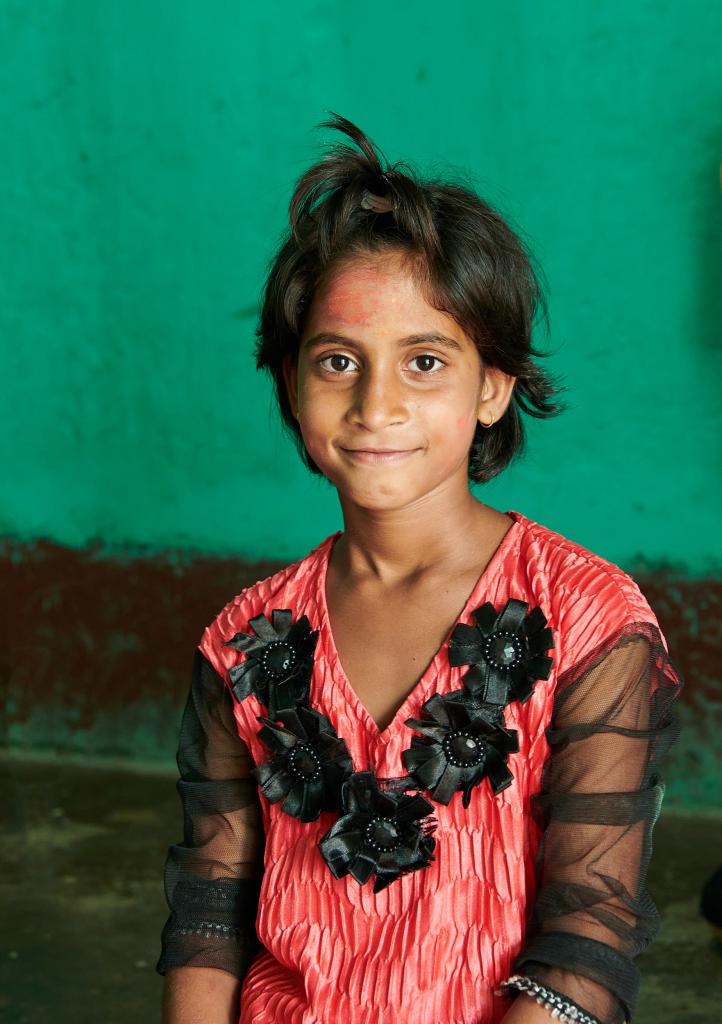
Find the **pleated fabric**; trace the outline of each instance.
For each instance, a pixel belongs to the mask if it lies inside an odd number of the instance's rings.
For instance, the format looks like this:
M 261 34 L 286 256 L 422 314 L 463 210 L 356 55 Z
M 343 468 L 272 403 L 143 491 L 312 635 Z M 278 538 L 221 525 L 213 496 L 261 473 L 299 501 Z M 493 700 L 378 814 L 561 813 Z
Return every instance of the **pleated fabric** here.
M 404 875 L 374 895 L 371 881 L 361 887 L 350 875 L 336 880 L 320 854 L 318 843 L 339 815 L 325 811 L 315 822 L 303 823 L 261 797 L 265 842 L 264 869 L 255 929 L 264 948 L 253 960 L 242 983 L 240 1024 L 375 1024 L 392 1019 L 397 1024 L 496 1024 L 511 1005 L 507 996 L 494 994 L 524 944 L 527 918 L 535 896 L 534 861 L 541 833 L 530 812 L 530 798 L 538 792 L 549 748 L 545 734 L 552 711 L 556 680 L 627 623 L 657 621 L 635 581 L 618 567 L 512 509 L 513 522 L 432 661 L 387 728 L 381 731 L 357 698 L 341 666 L 330 629 L 325 594 L 326 571 L 332 547 L 342 532 L 333 533 L 301 560 L 241 592 L 204 631 L 199 648 L 230 686 L 228 671 L 244 657 L 223 643 L 237 632 L 249 632 L 249 620 L 262 612 L 270 619 L 273 609 L 292 609 L 294 621 L 305 614 L 319 634 L 310 689 L 310 704 L 329 718 L 337 734 L 345 740 L 356 771 L 373 770 L 381 782 L 407 775 L 402 756 L 415 734 L 404 719 L 420 716 L 425 699 L 460 688 L 465 667 L 450 667 L 447 654 L 448 640 L 457 622 L 472 623 L 472 611 L 489 600 L 499 611 L 510 597 L 540 607 L 554 633 L 553 670 L 524 705 L 514 702 L 505 707 L 505 727 L 518 731 L 519 751 L 508 758 L 513 784 L 495 796 L 487 778 L 473 789 L 469 808 L 463 808 L 460 791 L 447 806 L 433 802 L 436 820 L 434 861 L 427 867 Z M 264 707 L 253 694 L 233 707 L 238 733 L 258 765 L 270 756 L 257 734 Z

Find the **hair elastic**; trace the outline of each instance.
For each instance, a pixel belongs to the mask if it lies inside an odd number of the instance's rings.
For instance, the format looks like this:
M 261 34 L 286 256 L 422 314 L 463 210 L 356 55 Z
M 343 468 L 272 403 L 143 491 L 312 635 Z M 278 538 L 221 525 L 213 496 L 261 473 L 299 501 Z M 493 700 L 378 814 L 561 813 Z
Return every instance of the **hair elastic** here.
M 394 199 L 390 196 L 379 196 L 365 189 L 362 195 L 360 203 L 361 207 L 367 210 L 377 213 L 385 213 L 392 212 L 395 207 Z

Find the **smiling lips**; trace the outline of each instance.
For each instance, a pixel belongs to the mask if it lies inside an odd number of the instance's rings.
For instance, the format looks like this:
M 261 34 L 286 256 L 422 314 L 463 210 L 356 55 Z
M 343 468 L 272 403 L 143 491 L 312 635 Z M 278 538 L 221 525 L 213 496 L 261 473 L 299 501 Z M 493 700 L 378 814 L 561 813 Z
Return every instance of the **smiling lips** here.
M 370 465 L 382 465 L 401 461 L 420 449 L 397 450 L 391 449 L 352 449 L 342 448 L 342 451 L 354 461 Z

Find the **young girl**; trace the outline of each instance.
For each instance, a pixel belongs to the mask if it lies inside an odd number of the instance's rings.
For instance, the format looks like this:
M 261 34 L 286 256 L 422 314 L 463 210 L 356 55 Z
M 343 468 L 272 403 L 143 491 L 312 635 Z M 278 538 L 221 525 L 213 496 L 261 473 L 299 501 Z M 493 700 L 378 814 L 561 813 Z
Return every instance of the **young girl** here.
M 258 332 L 257 365 L 271 372 L 281 414 L 308 468 L 336 486 L 345 524 L 300 560 L 244 590 L 224 607 L 200 638 L 178 751 L 185 842 L 170 848 L 165 872 L 169 907 L 160 960 L 166 1021 L 257 1024 L 545 1024 L 552 1019 L 620 1024 L 632 1016 L 640 978 L 633 958 L 654 938 L 659 917 L 643 885 L 663 793 L 660 764 L 678 726 L 673 703 L 680 685 L 654 614 L 633 579 L 615 565 L 514 510 L 501 512 L 477 500 L 468 487 L 500 474 L 525 441 L 522 414 L 545 418 L 559 412 L 558 388 L 533 360 L 532 325 L 544 299 L 525 247 L 497 213 L 464 186 L 421 181 L 398 165 L 385 169 L 379 152 L 358 128 L 337 115 L 328 123 L 355 142 L 336 145 L 300 178 L 290 205 L 291 229 L 271 265 Z

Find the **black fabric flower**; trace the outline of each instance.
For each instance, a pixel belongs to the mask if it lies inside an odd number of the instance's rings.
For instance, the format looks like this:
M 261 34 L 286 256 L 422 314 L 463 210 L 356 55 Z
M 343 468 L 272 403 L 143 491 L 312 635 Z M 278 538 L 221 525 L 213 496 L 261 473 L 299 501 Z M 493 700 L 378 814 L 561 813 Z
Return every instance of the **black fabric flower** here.
M 436 842 L 431 833 L 436 829 L 436 819 L 429 816 L 434 806 L 420 794 L 395 796 L 380 790 L 372 771 L 355 772 L 344 784 L 342 791 L 343 813 L 320 841 L 319 846 L 325 861 L 336 878 L 350 874 L 362 885 L 375 873 L 374 893 L 382 890 L 401 875 L 426 867 L 434 860 L 433 852 Z
M 449 663 L 453 666 L 472 665 L 463 677 L 464 686 L 477 697 L 488 703 L 502 706 L 516 700 L 523 703 L 531 696 L 535 681 L 549 677 L 553 661 L 545 652 L 554 647 L 552 630 L 545 625 L 547 621 L 540 608 L 536 607 L 527 615 L 528 603 L 511 598 L 499 614 L 491 602 L 487 602 L 472 613 L 476 625 L 458 624 L 451 635 L 448 650 Z
M 280 726 L 270 719 L 258 716 L 258 720 L 264 723 L 258 734 L 267 747 L 278 755 L 251 770 L 260 784 L 261 792 L 272 804 L 283 800 L 282 810 L 304 822 L 316 821 L 322 811 L 339 809 L 341 787 L 345 779 L 353 773 L 353 765 L 345 741 L 338 737 L 328 719 L 313 708 L 299 705 L 295 710 L 282 710 L 277 713 Z
M 270 717 L 275 719 L 278 710 L 294 708 L 296 704 L 307 702 L 309 682 L 313 666 L 313 654 L 318 638 L 318 631 L 311 631 L 309 619 L 304 615 L 293 624 L 291 609 L 273 609 L 271 622 L 261 613 L 248 621 L 253 633 L 238 632 L 224 644 L 246 654 L 244 660 L 230 669 L 230 678 L 234 694 L 239 702 L 252 693 L 268 708 Z
M 411 747 L 402 752 L 404 764 L 421 789 L 429 790 L 436 801 L 447 806 L 456 791 L 463 790 L 463 806 L 468 808 L 473 788 L 487 776 L 495 795 L 512 783 L 513 776 L 506 764 L 507 755 L 519 750 L 517 731 L 505 729 L 500 711 L 492 709 L 486 713 L 470 711 L 462 690 L 443 696 L 436 693 L 424 703 L 423 709 L 429 716 L 427 720 L 410 718 L 404 723 L 423 735 L 413 737 Z

